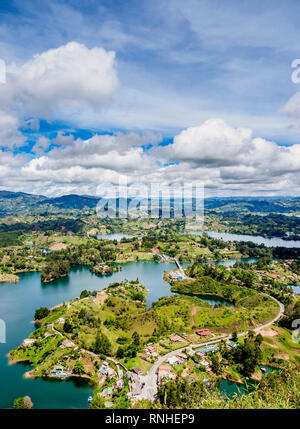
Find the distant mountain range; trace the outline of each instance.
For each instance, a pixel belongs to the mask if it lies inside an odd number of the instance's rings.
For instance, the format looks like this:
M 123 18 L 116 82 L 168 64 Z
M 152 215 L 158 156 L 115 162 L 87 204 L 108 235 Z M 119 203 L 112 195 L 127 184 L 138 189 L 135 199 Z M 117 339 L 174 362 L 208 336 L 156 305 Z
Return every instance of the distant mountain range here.
M 43 214 L 71 210 L 90 210 L 95 209 L 100 198 L 92 196 L 71 194 L 53 198 L 49 198 L 41 195 L 36 195 L 20 192 L 0 191 L 0 216 L 27 214 Z M 211 212 L 228 214 L 237 212 L 241 213 L 282 213 L 286 214 L 300 212 L 300 197 L 276 197 L 272 198 L 268 197 L 215 197 L 205 199 L 205 209 Z
M 99 200 L 99 198 L 91 196 L 72 195 L 66 195 L 54 198 L 49 198 L 39 195 L 35 195 L 19 192 L 0 191 L 0 215 L 4 216 L 5 215 L 36 213 L 42 214 L 43 213 L 64 210 L 78 210 L 91 209 L 95 208 Z

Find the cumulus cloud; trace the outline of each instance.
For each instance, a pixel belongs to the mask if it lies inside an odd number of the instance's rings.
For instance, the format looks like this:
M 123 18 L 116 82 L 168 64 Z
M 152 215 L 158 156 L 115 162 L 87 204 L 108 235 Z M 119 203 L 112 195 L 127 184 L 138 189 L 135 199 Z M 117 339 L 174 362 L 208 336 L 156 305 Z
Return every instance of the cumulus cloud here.
M 58 48 L 49 50 L 35 56 L 23 64 L 6 64 L 6 83 L 0 86 L 0 147 L 16 147 L 24 144 L 25 139 L 19 131 L 20 126 L 32 130 L 37 131 L 39 127 L 39 119 L 72 121 L 75 117 L 79 117 L 82 111 L 100 115 L 101 111 L 108 103 L 119 84 L 115 64 L 115 52 L 107 51 L 100 47 L 88 48 L 84 45 L 76 42 L 71 42 Z M 24 118 L 30 118 L 25 121 Z
M 0 147 L 9 147 L 9 148 L 23 145 L 26 139 L 19 130 L 21 123 L 17 116 L 4 110 L 0 108 Z
M 201 125 L 197 127 L 192 127 L 182 131 L 179 135 L 175 136 L 173 145 L 168 147 L 166 151 L 171 161 L 185 161 L 209 167 L 224 165 L 224 163 L 229 163 L 229 165 L 236 163 L 240 157 L 244 155 L 249 149 L 247 144 L 251 138 L 252 132 L 250 129 L 242 128 L 235 129 L 229 126 L 222 119 L 211 119 L 206 121 Z
M 173 162 L 177 164 L 164 168 L 165 177 L 175 178 L 176 174 L 184 180 L 202 180 L 207 188 L 216 187 L 221 192 L 224 188 L 235 192 L 239 187 L 239 192 L 246 193 L 260 189 L 268 190 L 270 188 L 293 194 L 299 189 L 300 157 L 300 144 L 289 146 L 279 146 L 274 142 L 258 137 L 254 137 L 251 128 L 234 128 L 221 119 L 211 119 L 198 126 L 189 128 L 174 137 L 173 144 L 158 149 L 160 156 L 169 162 Z
M 199 181 L 203 183 L 208 192 L 224 195 L 246 195 L 261 194 L 274 195 L 279 193 L 293 195 L 298 193 L 300 182 L 300 145 L 279 146 L 274 142 L 258 137 L 254 137 L 251 128 L 234 128 L 221 119 L 210 119 L 196 127 L 188 128 L 175 136 L 173 142 L 165 146 L 160 145 L 161 136 L 149 132 L 144 134 L 130 133 L 117 133 L 113 135 L 95 135 L 89 139 L 85 140 L 59 132 L 53 140 L 43 137 L 39 138 L 32 150 L 36 155 L 30 159 L 21 160 L 4 153 L 7 159 L 3 166 L 0 184 L 4 187 L 7 183 L 16 188 L 27 186 L 30 182 L 33 189 L 43 194 L 74 192 L 94 194 L 98 185 L 107 182 L 118 183 L 119 177 L 126 175 L 129 183 L 140 181 L 146 183 L 152 182 L 169 183 Z
M 117 87 L 118 83 L 115 68 L 115 53 L 96 47 L 89 50 L 85 45 L 75 42 L 71 42 L 56 49 L 51 49 L 35 56 L 24 64 L 20 66 L 13 64 L 7 66 L 6 82 L 3 98 L 14 105 L 17 104 L 25 114 L 34 115 L 45 118 L 53 118 L 57 113 L 65 110 L 70 112 L 92 106 L 97 109 L 103 107 Z

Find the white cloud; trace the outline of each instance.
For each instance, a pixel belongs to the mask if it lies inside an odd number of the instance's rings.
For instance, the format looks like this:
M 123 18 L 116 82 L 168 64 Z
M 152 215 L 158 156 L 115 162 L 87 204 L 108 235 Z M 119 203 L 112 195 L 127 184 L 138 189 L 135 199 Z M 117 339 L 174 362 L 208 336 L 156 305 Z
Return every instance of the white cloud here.
M 115 67 L 115 53 L 98 47 L 89 49 L 84 45 L 73 41 L 56 49 L 51 49 L 35 56 L 23 64 L 7 64 L 6 71 L 6 84 L 0 85 L 0 146 L 9 148 L 22 146 L 26 139 L 18 129 L 22 126 L 30 130 L 38 131 L 39 125 L 39 119 L 64 120 L 73 122 L 75 117 L 81 117 L 83 110 L 87 116 L 92 113 L 99 116 L 103 108 L 108 105 L 111 98 L 119 84 Z M 44 141 L 40 149 L 46 145 Z M 38 149 L 37 145 L 34 150 Z
M 259 137 L 254 137 L 251 128 L 234 128 L 221 119 L 210 119 L 196 127 L 188 128 L 175 136 L 173 143 L 166 146 L 158 146 L 161 137 L 152 133 L 139 134 L 135 133 L 110 135 L 96 135 L 89 139 L 84 140 L 60 133 L 51 141 L 43 137 L 39 139 L 34 149 L 36 153 L 33 159 L 15 157 L 9 152 L 3 152 L 0 156 L 3 164 L 0 185 L 12 189 L 26 189 L 48 195 L 72 192 L 95 194 L 97 186 L 107 182 L 117 183 L 120 176 L 126 175 L 129 183 L 140 181 L 146 183 L 152 182 L 169 183 L 199 181 L 203 183 L 208 194 L 229 195 L 256 195 L 297 194 L 300 186 L 300 144 L 285 147 Z M 150 142 L 154 146 L 149 150 L 143 150 Z
M 3 100 L 15 106 L 17 104 L 23 113 L 29 115 L 35 115 L 41 118 L 57 118 L 58 114 L 69 115 L 74 111 L 90 108 L 99 110 L 105 105 L 118 86 L 118 81 L 115 69 L 115 53 L 96 47 L 89 50 L 85 45 L 75 42 L 71 42 L 56 49 L 49 50 L 35 56 L 30 60 L 20 66 L 13 64 L 7 66 L 7 83 L 3 89 Z
M 0 110 L 0 147 L 10 147 L 19 146 L 23 145 L 25 141 L 25 137 L 19 132 L 20 122 L 17 116 L 4 110 Z
M 280 110 L 281 112 L 293 117 L 300 118 L 300 92 L 297 92 L 282 106 Z
M 158 148 L 157 155 L 163 157 L 166 161 L 179 163 L 179 165 L 172 165 L 163 169 L 165 177 L 169 176 L 170 180 L 176 180 L 176 175 L 183 180 L 196 180 L 203 181 L 206 187 L 210 188 L 215 187 L 221 192 L 225 190 L 247 194 L 265 189 L 266 193 L 270 188 L 277 192 L 281 191 L 287 194 L 299 191 L 300 165 L 300 144 L 289 146 L 279 146 L 275 143 L 262 138 L 253 138 L 251 129 L 245 128 L 234 128 L 230 126 L 222 119 L 209 119 L 199 126 L 189 128 L 174 137 L 174 143 L 162 148 Z M 154 157 L 155 148 L 152 153 Z

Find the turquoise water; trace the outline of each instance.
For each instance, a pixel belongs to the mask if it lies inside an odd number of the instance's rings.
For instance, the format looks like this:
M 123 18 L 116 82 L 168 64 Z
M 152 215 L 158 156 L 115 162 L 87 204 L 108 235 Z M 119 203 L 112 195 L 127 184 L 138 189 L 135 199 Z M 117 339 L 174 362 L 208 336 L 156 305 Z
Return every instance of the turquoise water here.
M 275 372 L 279 373 L 281 370 L 277 368 L 270 367 L 265 365 L 260 365 L 261 370 L 263 368 L 266 370 L 262 372 L 264 373 L 262 374 L 266 375 L 270 373 Z
M 35 408 L 88 408 L 87 397 L 92 394 L 93 388 L 85 381 L 77 378 L 71 381 L 62 381 L 50 379 L 23 379 L 23 374 L 32 368 L 25 364 L 8 365 L 7 353 L 21 343 L 33 330 L 35 326 L 31 323 L 35 309 L 43 306 L 52 307 L 64 301 L 68 301 L 78 296 L 82 290 L 86 289 L 91 291 L 105 288 L 112 282 L 116 282 L 124 280 L 136 280 L 136 278 L 150 290 L 147 299 L 148 307 L 161 297 L 171 295 L 169 284 L 163 281 L 164 270 L 171 270 L 175 268 L 175 264 L 169 263 L 160 263 L 152 261 L 138 261 L 125 264 L 121 264 L 123 269 L 108 276 L 99 277 L 91 273 L 87 267 L 80 266 L 72 269 L 67 277 L 62 278 L 54 282 L 42 285 L 39 272 L 21 274 L 19 283 L 0 283 L 0 318 L 6 322 L 6 344 L 0 343 L 0 378 L 1 382 L 0 397 L 0 409 L 11 407 L 15 398 L 26 395 L 31 396 Z M 209 296 L 202 299 L 211 304 L 221 303 L 222 299 Z M 189 264 L 182 264 L 184 269 Z
M 237 383 L 229 381 L 223 378 L 219 387 L 220 392 L 225 395 L 229 398 L 231 398 L 236 395 L 240 396 L 241 395 L 245 393 L 246 393 L 246 389 L 244 385 L 244 384 Z
M 265 238 L 261 236 L 257 236 L 238 234 L 225 233 L 221 232 L 209 231 L 205 231 L 211 238 L 221 239 L 226 242 L 231 241 L 248 241 L 252 242 L 256 244 L 263 244 L 267 247 L 277 247 L 296 248 L 300 247 L 300 240 L 286 240 L 279 238 L 273 237 L 275 238 Z M 190 234 L 198 235 L 202 235 L 204 231 L 191 231 Z
M 212 295 L 207 295 L 203 294 L 201 295 L 197 295 L 198 298 L 214 307 L 217 305 L 233 306 L 235 305 L 226 300 L 220 297 Z
M 37 408 L 87 408 L 87 398 L 92 392 L 92 386 L 81 380 L 69 381 L 63 381 L 40 379 L 24 379 L 23 374 L 31 369 L 25 364 L 8 365 L 7 353 L 18 345 L 31 333 L 34 328 L 32 321 L 35 309 L 44 306 L 50 307 L 77 297 L 83 289 L 92 290 L 99 290 L 106 287 L 112 282 L 121 281 L 125 279 L 133 280 L 137 278 L 150 289 L 147 299 L 148 306 L 162 296 L 171 295 L 169 285 L 163 281 L 163 274 L 165 270 L 174 269 L 175 265 L 170 263 L 163 263 L 138 261 L 124 264 L 122 271 L 116 272 L 109 276 L 99 277 L 91 273 L 87 267 L 77 267 L 72 269 L 69 276 L 45 285 L 41 283 L 39 272 L 21 274 L 19 283 L 14 284 L 6 283 L 0 284 L 0 318 L 6 322 L 6 344 L 0 344 L 0 378 L 1 382 L 0 397 L 0 408 L 6 408 L 11 407 L 14 399 L 21 396 L 29 395 Z
M 300 285 L 296 286 L 291 286 L 294 292 L 294 293 L 299 294 L 300 294 Z

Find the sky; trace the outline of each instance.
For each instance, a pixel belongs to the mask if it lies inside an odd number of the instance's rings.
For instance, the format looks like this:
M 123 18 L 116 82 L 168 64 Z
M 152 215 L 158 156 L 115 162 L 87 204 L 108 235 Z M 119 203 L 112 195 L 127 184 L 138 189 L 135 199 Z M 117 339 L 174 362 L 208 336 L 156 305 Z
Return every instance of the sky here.
M 84 0 L 0 0 L 0 189 L 54 196 L 73 193 L 95 195 L 103 183 L 115 183 L 126 176 L 128 182 L 157 182 L 166 184 L 202 182 L 207 196 L 230 196 L 247 195 L 260 196 L 299 195 L 300 173 L 300 59 L 299 1 L 189 0 Z

